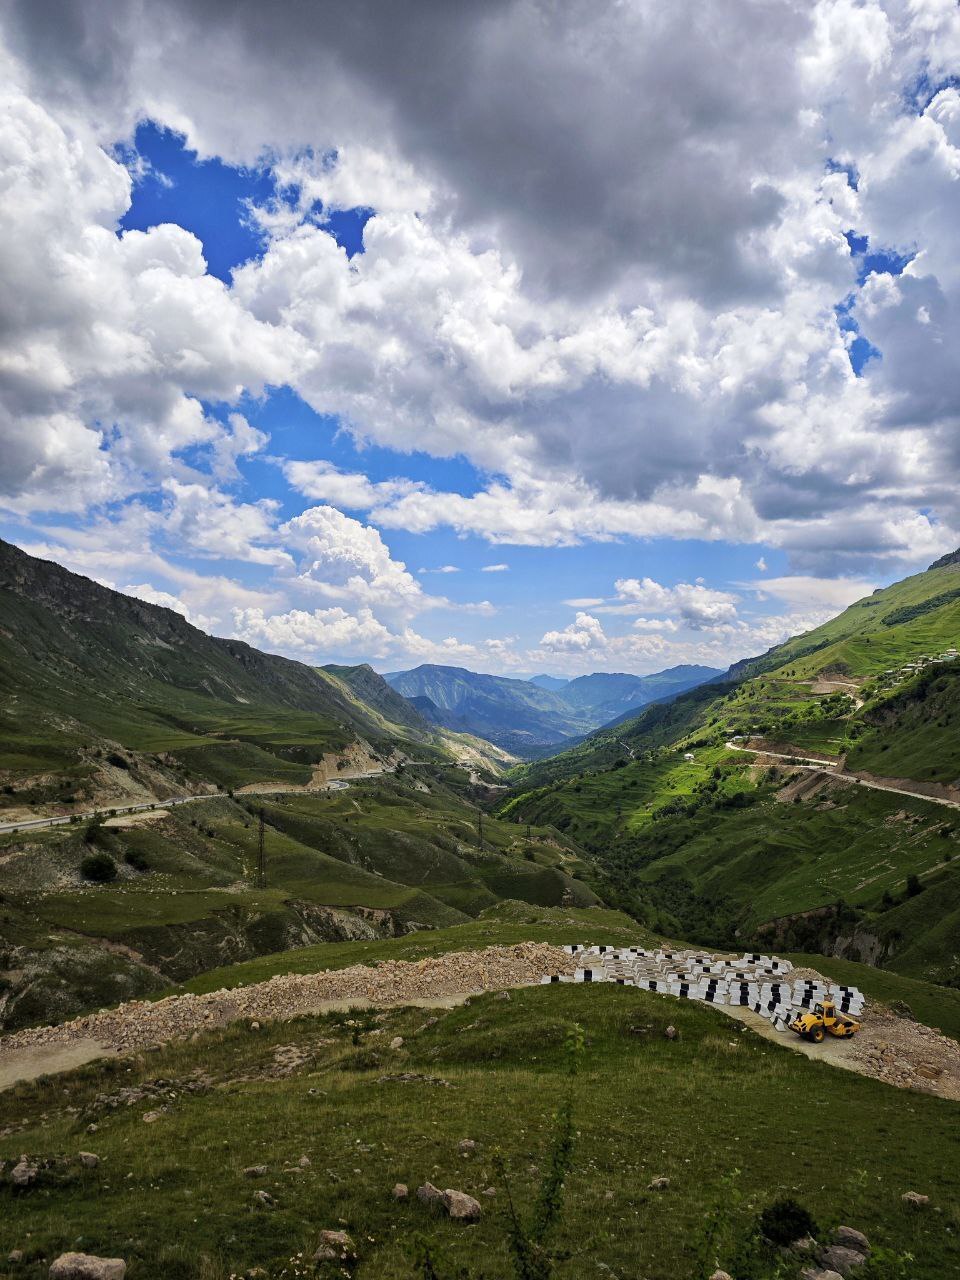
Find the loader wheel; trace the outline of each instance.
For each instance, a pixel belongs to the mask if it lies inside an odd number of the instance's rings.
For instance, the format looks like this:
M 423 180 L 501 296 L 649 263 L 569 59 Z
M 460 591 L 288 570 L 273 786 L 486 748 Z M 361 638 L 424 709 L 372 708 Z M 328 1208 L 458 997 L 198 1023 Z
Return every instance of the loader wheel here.
M 815 1043 L 819 1043 L 823 1041 L 824 1037 L 824 1031 L 822 1027 L 817 1027 L 810 1031 L 810 1039 Z

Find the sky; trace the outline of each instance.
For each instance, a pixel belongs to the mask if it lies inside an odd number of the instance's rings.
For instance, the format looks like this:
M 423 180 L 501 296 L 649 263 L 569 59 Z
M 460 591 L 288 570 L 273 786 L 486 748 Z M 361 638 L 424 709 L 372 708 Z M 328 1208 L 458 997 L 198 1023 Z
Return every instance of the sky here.
M 311 663 L 368 661 L 384 672 L 432 661 L 506 674 L 654 671 L 689 661 L 722 667 L 820 623 L 856 599 L 960 546 L 960 8 L 954 0 L 596 0 L 330 2 L 7 0 L 0 29 L 0 536 L 116 588 L 177 610 L 201 628 Z

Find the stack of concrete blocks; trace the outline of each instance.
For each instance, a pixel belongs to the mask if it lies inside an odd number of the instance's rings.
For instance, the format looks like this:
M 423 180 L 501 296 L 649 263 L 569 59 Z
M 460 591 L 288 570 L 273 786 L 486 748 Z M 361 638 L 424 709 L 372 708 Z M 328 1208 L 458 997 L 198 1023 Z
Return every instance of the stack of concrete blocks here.
M 857 1017 L 863 1011 L 864 997 L 856 988 L 805 980 L 787 981 L 793 966 L 788 960 L 751 952 L 737 958 L 726 958 L 689 950 L 649 949 L 606 945 L 569 944 L 563 949 L 581 963 L 573 975 L 545 975 L 541 982 L 610 982 L 715 1004 L 747 1007 L 769 1020 L 780 1031 L 786 1031 L 797 1014 L 828 997 L 834 999 L 839 1010 Z

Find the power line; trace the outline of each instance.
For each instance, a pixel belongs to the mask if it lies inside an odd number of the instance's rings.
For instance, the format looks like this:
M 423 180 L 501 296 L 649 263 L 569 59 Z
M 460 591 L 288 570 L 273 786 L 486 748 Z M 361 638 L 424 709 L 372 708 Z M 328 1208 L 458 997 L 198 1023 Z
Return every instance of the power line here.
M 265 866 L 264 843 L 264 810 L 261 808 L 259 812 L 258 831 L 257 872 L 257 887 L 261 889 L 265 887 Z

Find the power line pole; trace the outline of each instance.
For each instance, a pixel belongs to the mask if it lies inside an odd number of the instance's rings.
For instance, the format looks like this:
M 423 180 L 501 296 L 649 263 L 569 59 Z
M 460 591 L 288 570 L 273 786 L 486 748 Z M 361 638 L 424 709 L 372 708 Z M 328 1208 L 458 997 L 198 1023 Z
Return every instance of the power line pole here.
M 264 846 L 264 810 L 261 808 L 259 812 L 258 833 L 257 868 L 257 887 L 261 889 L 265 887 L 265 869 Z

